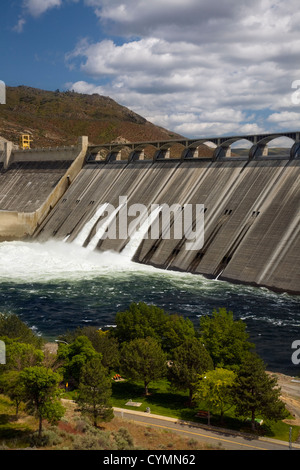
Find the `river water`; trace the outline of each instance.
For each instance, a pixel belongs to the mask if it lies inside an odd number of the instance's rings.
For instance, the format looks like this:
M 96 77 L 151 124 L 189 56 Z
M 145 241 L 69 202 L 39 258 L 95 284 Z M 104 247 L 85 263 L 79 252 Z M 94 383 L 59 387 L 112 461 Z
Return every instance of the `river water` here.
M 269 370 L 294 375 L 300 374 L 300 366 L 292 363 L 292 342 L 300 339 L 300 297 L 281 293 L 275 293 L 266 289 L 232 284 L 218 280 L 208 280 L 198 275 L 161 270 L 148 266 L 133 263 L 128 257 L 112 252 L 93 252 L 75 244 L 50 241 L 43 243 L 14 241 L 0 243 L 0 312 L 15 313 L 39 334 L 49 340 L 54 340 L 61 334 L 78 326 L 89 325 L 101 327 L 114 324 L 116 312 L 125 310 L 131 302 L 141 301 L 159 306 L 171 313 L 178 313 L 191 319 L 198 328 L 200 315 L 211 314 L 214 308 L 225 307 L 233 312 L 235 318 L 245 321 L 250 338 Z

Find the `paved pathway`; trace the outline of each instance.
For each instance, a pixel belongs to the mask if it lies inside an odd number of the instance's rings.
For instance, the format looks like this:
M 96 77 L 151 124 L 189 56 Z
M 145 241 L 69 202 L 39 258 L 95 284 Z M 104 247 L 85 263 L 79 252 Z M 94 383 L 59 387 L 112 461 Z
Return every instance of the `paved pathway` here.
M 289 443 L 272 439 L 264 438 L 259 438 L 249 435 L 223 429 L 216 430 L 213 426 L 197 425 L 197 423 L 189 422 L 180 420 L 133 410 L 118 408 L 114 408 L 115 416 L 120 416 L 126 419 L 137 421 L 145 425 L 150 425 L 157 428 L 169 430 L 173 432 L 177 432 L 186 437 L 197 439 L 210 445 L 215 448 L 231 450 L 289 450 Z M 292 450 L 300 450 L 300 445 L 292 443 Z

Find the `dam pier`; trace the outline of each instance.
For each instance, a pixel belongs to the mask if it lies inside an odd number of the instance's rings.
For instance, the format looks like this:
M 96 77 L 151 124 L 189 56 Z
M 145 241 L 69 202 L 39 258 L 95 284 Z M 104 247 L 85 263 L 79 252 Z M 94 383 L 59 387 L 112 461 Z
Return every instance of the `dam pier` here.
M 150 210 L 151 206 L 181 207 L 203 205 L 204 237 L 202 247 L 186 250 L 187 230 L 180 239 L 164 236 L 165 227 L 160 220 L 156 239 L 146 235 L 154 222 L 154 217 L 144 225 L 144 232 L 130 247 L 133 261 L 165 269 L 182 271 L 226 281 L 264 287 L 276 291 L 300 295 L 300 131 L 288 133 L 172 140 L 155 142 L 125 142 L 97 145 L 90 145 L 86 136 L 80 137 L 77 145 L 70 147 L 22 150 L 14 149 L 10 142 L 6 142 L 0 158 L 0 241 L 31 240 L 42 242 L 53 239 L 82 245 L 93 250 L 122 252 L 129 248 L 130 238 L 102 237 L 112 224 L 120 226 L 122 214 L 120 198 L 126 196 L 128 206 L 142 205 Z M 280 137 L 288 138 L 291 144 L 289 150 L 270 152 L 269 143 Z M 249 143 L 249 148 L 240 154 L 235 150 L 242 139 Z M 174 226 L 181 210 L 170 214 L 170 227 Z M 103 217 L 108 206 L 116 208 L 112 218 Z M 192 219 L 188 230 L 192 231 L 195 224 Z M 136 218 L 131 214 L 127 224 Z

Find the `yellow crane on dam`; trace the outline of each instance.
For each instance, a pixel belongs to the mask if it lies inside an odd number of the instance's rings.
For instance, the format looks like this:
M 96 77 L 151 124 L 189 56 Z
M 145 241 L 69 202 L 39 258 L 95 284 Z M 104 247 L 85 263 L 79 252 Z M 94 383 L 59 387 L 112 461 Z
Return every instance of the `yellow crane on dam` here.
M 30 149 L 31 147 L 30 145 L 32 141 L 31 136 L 28 134 L 21 134 L 19 140 L 19 148 L 24 150 L 25 149 Z

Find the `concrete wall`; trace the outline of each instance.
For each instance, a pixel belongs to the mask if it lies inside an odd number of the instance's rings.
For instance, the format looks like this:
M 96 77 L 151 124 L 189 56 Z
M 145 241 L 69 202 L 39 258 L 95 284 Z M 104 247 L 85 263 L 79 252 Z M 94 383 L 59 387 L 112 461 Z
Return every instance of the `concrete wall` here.
M 41 242 L 53 238 L 73 242 L 81 231 L 97 212 L 100 205 L 107 202 L 118 208 L 119 197 L 126 196 L 128 205 L 143 204 L 150 210 L 151 204 L 204 204 L 205 231 L 203 248 L 196 250 L 186 250 L 184 238 L 180 240 L 158 238 L 140 240 L 134 258 L 137 262 L 150 264 L 161 268 L 186 271 L 214 278 L 267 287 L 276 290 L 300 294 L 300 183 L 300 159 L 264 157 L 258 159 L 236 158 L 226 158 L 219 160 L 212 158 L 135 160 L 97 161 L 85 162 L 87 147 L 84 142 L 78 150 L 78 155 L 37 210 L 27 213 L 16 211 L 0 211 L 0 237 L 20 238 L 28 234 Z M 129 240 L 105 239 L 97 243 L 97 250 L 113 250 L 121 252 Z M 84 247 L 90 242 L 101 222 L 100 218 L 90 228 L 84 242 Z M 15 160 L 7 170 L 13 169 L 15 165 L 26 165 L 30 163 Z M 21 182 L 16 175 L 12 187 L 15 192 Z M 50 163 L 65 164 L 56 156 Z M 20 152 L 15 153 L 15 158 L 20 158 Z M 24 177 L 24 167 L 20 172 Z
M 78 151 L 78 146 L 74 146 L 66 147 L 67 146 L 52 148 L 38 148 L 27 150 L 29 149 L 22 150 L 15 147 L 11 142 L 7 141 L 3 143 L 4 149 L 1 155 L 0 162 L 3 161 L 4 165 L 4 169 L 9 168 L 13 163 L 22 162 L 45 162 L 72 161 L 76 158 Z
M 85 136 L 79 139 L 78 146 L 73 148 L 68 152 L 69 158 L 67 165 L 65 158 L 65 149 L 54 152 L 46 153 L 46 159 L 41 161 L 36 159 L 38 152 L 27 151 L 19 160 L 19 152 L 13 153 L 17 155 L 14 159 L 6 158 L 6 163 L 1 170 L 2 180 L 8 182 L 7 186 L 2 183 L 0 191 L 3 192 L 2 203 L 0 201 L 0 241 L 15 239 L 20 239 L 28 236 L 32 236 L 35 230 L 57 203 L 62 196 L 76 177 L 83 165 L 88 146 L 88 140 Z M 39 200 L 39 207 L 35 210 L 31 212 L 22 212 L 21 208 L 25 201 L 27 201 L 32 197 L 35 202 Z M 18 210 L 3 210 L 4 206 L 16 204 L 16 198 L 21 189 L 21 196 L 17 204 Z M 53 183 L 53 168 L 57 169 L 57 162 L 60 169 L 59 179 Z M 28 167 L 32 169 L 32 164 L 34 169 L 33 173 L 35 177 L 33 181 L 28 181 Z M 35 165 L 42 166 L 44 169 L 42 180 Z M 7 202 L 7 195 L 11 193 L 13 196 L 11 203 Z M 30 187 L 26 186 L 25 182 L 30 183 Z M 49 161 L 51 166 L 44 164 Z M 32 179 L 32 173 L 30 173 L 30 180 Z M 38 199 L 42 193 L 41 201 Z
M 180 270 L 231 281 L 263 286 L 300 294 L 299 210 L 300 206 L 300 161 L 286 158 L 266 158 L 256 160 L 228 159 L 217 161 L 208 158 L 191 160 L 171 159 L 132 161 L 94 162 L 85 165 L 74 182 L 34 235 L 40 240 L 52 238 L 63 239 L 68 236 L 68 241 L 72 242 L 95 213 L 100 204 L 108 202 L 117 208 L 119 196 L 127 196 L 128 204 L 141 203 L 150 208 L 150 204 L 203 204 L 205 208 L 205 241 L 201 250 L 187 251 L 183 240 L 147 239 L 141 241 L 135 256 L 135 261 L 150 264 L 161 268 Z M 122 251 L 128 240 L 99 240 L 97 249 Z M 94 236 L 96 224 L 91 230 L 85 244 Z

